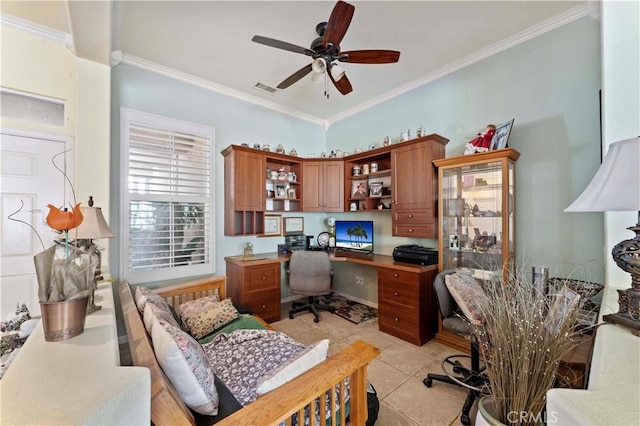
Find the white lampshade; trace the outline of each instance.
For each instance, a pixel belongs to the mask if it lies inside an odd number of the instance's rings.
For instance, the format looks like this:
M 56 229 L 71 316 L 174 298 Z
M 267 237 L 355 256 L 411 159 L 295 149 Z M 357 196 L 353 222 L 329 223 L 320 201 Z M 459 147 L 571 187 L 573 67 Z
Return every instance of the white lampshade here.
M 74 239 L 88 239 L 111 238 L 115 236 L 110 229 L 102 213 L 101 208 L 95 207 L 89 207 L 81 206 L 81 211 L 84 217 L 82 223 L 74 230 L 69 231 Z
M 330 70 L 332 78 L 336 81 L 337 81 L 344 77 L 345 73 L 345 71 L 343 68 L 336 64 L 332 65 L 332 66 Z
M 619 211 L 640 211 L 640 136 L 611 144 L 602 164 L 588 186 L 583 192 L 565 211 L 570 212 L 596 212 Z
M 322 58 L 316 58 L 312 63 L 312 71 L 315 73 L 324 73 L 326 70 L 326 61 Z

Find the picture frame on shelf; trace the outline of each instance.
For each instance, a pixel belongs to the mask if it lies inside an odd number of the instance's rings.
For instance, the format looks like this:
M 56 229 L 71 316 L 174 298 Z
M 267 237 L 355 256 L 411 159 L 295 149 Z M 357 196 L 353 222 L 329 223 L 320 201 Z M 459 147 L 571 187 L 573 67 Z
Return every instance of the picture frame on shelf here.
M 356 199 L 360 199 L 368 197 L 368 180 L 354 180 L 352 184 L 352 197 L 350 198 Z
M 379 181 L 381 182 L 372 182 L 369 184 L 370 190 L 370 197 L 381 197 L 382 195 L 383 182 Z
M 264 231 L 263 236 L 269 237 L 272 236 L 282 236 L 281 221 L 281 215 L 277 215 L 265 214 L 264 217 Z
M 294 200 L 297 199 L 296 193 L 296 189 L 294 188 L 290 188 L 288 189 L 287 190 L 287 198 L 290 199 Z
M 512 127 L 513 127 L 514 119 L 511 120 L 499 125 L 496 129 L 491 142 L 490 150 L 494 150 L 505 149 L 508 145 L 508 141 Z
M 304 217 L 286 217 L 283 219 L 284 223 L 284 235 L 299 234 L 304 233 Z
M 286 199 L 287 197 L 287 186 L 284 184 L 275 184 L 274 186 L 275 194 L 275 198 L 282 199 Z

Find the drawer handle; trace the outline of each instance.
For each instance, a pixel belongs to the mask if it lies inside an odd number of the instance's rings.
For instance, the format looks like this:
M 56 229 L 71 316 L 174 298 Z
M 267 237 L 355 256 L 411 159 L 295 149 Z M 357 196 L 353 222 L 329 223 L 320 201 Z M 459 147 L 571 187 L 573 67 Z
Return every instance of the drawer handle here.
M 399 296 L 399 292 L 394 292 L 394 296 Z
M 266 276 L 262 276 L 262 280 L 266 280 Z
M 394 318 L 395 322 L 399 322 L 399 318 L 397 317 Z
M 409 218 L 413 218 L 414 217 L 413 214 L 409 214 L 408 217 Z
M 408 233 L 412 233 L 415 231 L 412 229 L 407 230 L 410 232 Z
M 266 305 L 262 305 L 262 308 L 265 309 L 266 309 Z
M 399 274 L 398 273 L 394 273 L 394 277 L 397 278 L 399 277 Z

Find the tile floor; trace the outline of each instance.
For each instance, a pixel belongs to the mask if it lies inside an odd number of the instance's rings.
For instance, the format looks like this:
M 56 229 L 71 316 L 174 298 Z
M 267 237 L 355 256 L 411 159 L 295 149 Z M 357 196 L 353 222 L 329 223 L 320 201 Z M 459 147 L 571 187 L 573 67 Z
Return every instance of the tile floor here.
M 314 323 L 312 313 L 299 313 L 292 321 L 288 317 L 289 304 L 283 304 L 281 320 L 271 324 L 274 328 L 287 334 L 306 345 L 325 338 L 330 339 L 329 356 L 358 340 L 363 340 L 379 348 L 382 352 L 368 367 L 368 379 L 376 389 L 380 400 L 380 412 L 376 425 L 382 426 L 403 425 L 460 425 L 459 415 L 467 393 L 464 389 L 442 383 L 434 383 L 432 388 L 428 388 L 421 382 L 429 372 L 441 373 L 441 359 L 459 352 L 433 340 L 420 347 L 379 331 L 377 319 L 367 321 L 357 325 L 327 312 L 320 312 L 320 323 Z M 471 420 L 475 418 L 477 403 L 471 411 Z

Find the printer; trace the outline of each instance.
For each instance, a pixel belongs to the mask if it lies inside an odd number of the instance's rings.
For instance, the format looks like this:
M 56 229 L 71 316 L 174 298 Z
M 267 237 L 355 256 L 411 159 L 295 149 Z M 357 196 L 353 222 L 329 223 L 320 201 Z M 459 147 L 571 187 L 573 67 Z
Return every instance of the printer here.
M 422 247 L 422 246 L 409 244 L 411 245 L 403 245 L 395 247 L 393 251 L 393 257 L 395 261 L 423 265 L 432 265 L 438 263 L 438 253 L 436 249 Z

